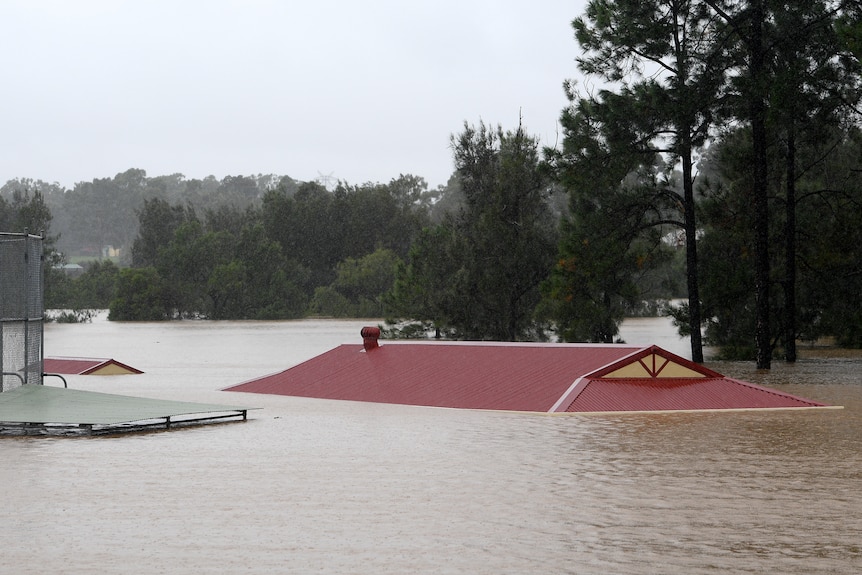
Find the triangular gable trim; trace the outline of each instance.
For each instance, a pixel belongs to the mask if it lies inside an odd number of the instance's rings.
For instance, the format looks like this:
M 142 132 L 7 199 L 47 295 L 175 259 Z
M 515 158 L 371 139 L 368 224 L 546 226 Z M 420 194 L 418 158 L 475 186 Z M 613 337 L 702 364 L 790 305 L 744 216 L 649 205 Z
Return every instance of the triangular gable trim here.
M 651 351 L 653 347 L 634 351 L 630 354 L 599 369 L 589 374 L 585 374 L 575 379 L 569 387 L 559 398 L 548 411 L 548 413 L 564 412 L 577 398 L 580 393 L 584 390 L 589 383 L 591 377 L 596 377 L 592 374 L 601 373 L 609 370 L 613 370 L 618 366 L 622 364 L 626 364 L 636 359 L 645 353 Z M 613 346 L 617 344 L 609 344 Z
M 80 375 L 114 375 L 137 374 L 142 374 L 142 371 L 112 359 L 109 359 L 81 372 Z
M 722 377 L 722 375 L 703 366 L 671 353 L 657 346 L 651 346 L 587 375 L 591 378 L 615 379 L 620 378 L 645 378 L 649 379 L 668 378 L 695 378 Z
M 66 357 L 44 357 L 42 367 L 45 372 L 75 375 L 111 375 L 134 374 L 142 374 L 143 371 L 113 359 Z

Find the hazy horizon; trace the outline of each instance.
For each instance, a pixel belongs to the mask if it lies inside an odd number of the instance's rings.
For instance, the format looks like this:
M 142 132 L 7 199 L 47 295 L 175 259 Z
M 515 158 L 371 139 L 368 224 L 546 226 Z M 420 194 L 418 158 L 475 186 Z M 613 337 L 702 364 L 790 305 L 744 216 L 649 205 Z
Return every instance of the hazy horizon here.
M 513 130 L 521 119 L 526 130 L 550 147 L 559 140 L 558 118 L 566 103 L 562 82 L 578 76 L 575 61 L 578 51 L 570 23 L 583 12 L 584 3 L 554 0 L 529 6 L 514 2 L 443 2 L 413 6 L 388 0 L 359 4 L 328 1 L 299 5 L 261 0 L 246 1 L 117 3 L 92 0 L 70 3 L 53 0 L 12 0 L 0 6 L 0 37 L 7 88 L 3 93 L 3 149 L 0 158 L 0 184 L 15 178 L 30 178 L 71 187 L 77 182 L 112 177 L 131 168 L 144 169 L 150 177 L 180 173 L 189 179 L 262 174 L 286 175 L 303 182 L 324 178 L 357 184 L 389 181 L 403 173 L 422 176 L 432 189 L 446 183 L 453 170 L 449 136 L 479 121 Z

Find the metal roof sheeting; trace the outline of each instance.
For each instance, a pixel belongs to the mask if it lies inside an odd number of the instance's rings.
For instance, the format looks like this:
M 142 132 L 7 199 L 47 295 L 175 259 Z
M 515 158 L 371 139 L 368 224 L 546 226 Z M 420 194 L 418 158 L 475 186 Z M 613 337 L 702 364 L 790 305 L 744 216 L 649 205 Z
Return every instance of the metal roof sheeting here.
M 566 408 L 567 412 L 690 410 L 747 409 L 764 409 L 810 407 L 822 407 L 823 404 L 730 378 L 718 377 L 714 378 L 619 379 L 587 379 L 580 392 Z
M 591 372 L 638 350 L 636 346 L 614 345 L 567 345 L 547 344 L 436 342 L 407 343 L 391 342 L 366 352 L 362 345 L 345 344 L 284 371 L 228 388 L 227 390 L 321 398 L 460 408 L 529 411 L 548 411 L 579 374 Z
M 109 425 L 203 413 L 230 412 L 244 412 L 252 408 L 233 406 L 173 401 L 145 398 L 141 398 L 33 384 L 29 384 L 0 394 L 0 423 Z
M 132 374 L 140 374 L 144 372 L 113 359 L 79 358 L 55 357 L 47 357 L 43 359 L 43 371 L 49 373 L 75 375 L 109 375 Z
M 376 347 L 365 345 L 345 344 L 291 368 L 227 388 L 232 391 L 343 400 L 458 408 L 540 412 L 639 411 L 752 408 L 817 407 L 821 404 L 732 379 L 654 346 L 477 342 L 390 342 Z M 622 377 L 631 371 L 644 377 Z

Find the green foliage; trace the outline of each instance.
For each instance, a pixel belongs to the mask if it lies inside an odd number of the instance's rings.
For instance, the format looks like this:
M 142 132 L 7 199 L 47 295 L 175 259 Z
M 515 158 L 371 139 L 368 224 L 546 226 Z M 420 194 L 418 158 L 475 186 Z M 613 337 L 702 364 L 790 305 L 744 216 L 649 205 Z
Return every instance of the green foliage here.
M 774 2 L 769 0 L 748 3 L 731 3 L 714 12 L 726 27 L 731 68 L 724 112 L 734 125 L 747 125 L 752 130 L 747 170 L 751 175 L 750 185 L 753 237 L 755 311 L 754 336 L 758 368 L 769 368 L 776 340 L 773 335 L 777 316 L 784 325 L 783 339 L 791 360 L 795 358 L 795 342 L 799 333 L 795 326 L 797 318 L 795 255 L 796 236 L 794 218 L 798 207 L 795 188 L 798 176 L 803 170 L 796 157 L 797 139 L 814 125 L 827 126 L 832 118 L 845 115 L 860 100 L 858 59 L 848 58 L 846 46 L 836 36 L 836 20 L 846 6 L 822 1 Z M 785 256 L 781 292 L 776 294 L 773 247 L 776 243 L 775 222 L 778 218 L 771 211 L 779 208 L 771 200 L 778 172 L 787 175 L 780 195 L 785 198 L 783 239 Z M 787 148 L 779 152 L 783 165 L 773 163 L 774 146 L 782 137 Z M 774 298 L 781 298 L 780 314 L 776 316 Z
M 172 205 L 164 199 L 154 198 L 143 201 L 143 206 L 138 214 L 139 221 L 138 234 L 131 245 L 132 258 L 131 262 L 134 267 L 144 267 L 156 265 L 159 250 L 167 245 L 172 239 L 178 227 L 182 224 L 196 219 L 194 210 L 177 205 Z
M 73 282 L 72 278 L 68 277 L 62 270 L 52 265 L 44 265 L 44 303 L 45 309 L 62 309 L 72 307 L 75 298 Z
M 341 186 L 333 193 L 315 184 L 296 186 L 281 181 L 255 182 L 247 178 L 226 178 L 216 190 L 235 198 L 246 197 L 245 209 L 223 203 L 204 210 L 205 219 L 200 219 L 190 203 L 183 207 L 158 197 L 144 199 L 139 213 L 139 233 L 133 244 L 131 262 L 137 268 L 152 267 L 157 271 L 161 313 L 151 313 L 146 306 L 130 305 L 130 293 L 119 294 L 115 316 L 123 319 L 200 317 L 213 319 L 302 317 L 308 310 L 308 303 L 316 289 L 329 286 L 346 294 L 351 303 L 348 310 L 337 310 L 340 315 L 382 315 L 382 294 L 390 289 L 398 250 L 405 253 L 426 220 L 430 202 L 424 179 L 402 175 L 387 185 Z M 181 177 L 147 180 L 141 172 L 130 172 L 124 178 L 133 180 L 127 187 L 157 187 L 164 195 L 170 195 L 183 183 Z M 75 300 L 75 280 L 57 276 L 58 302 Z M 131 285 L 149 291 L 155 284 L 137 279 L 124 285 L 127 293 Z M 251 203 L 263 194 L 261 209 L 255 209 Z M 266 193 L 254 192 L 266 184 Z M 99 294 L 109 287 L 99 285 Z
M 618 168 L 656 165 L 648 156 L 660 153 L 667 163 L 681 166 L 680 194 L 666 174 L 663 183 L 667 199 L 678 193 L 678 208 L 660 200 L 659 187 L 650 186 L 640 203 L 645 213 L 654 208 L 658 223 L 680 222 L 685 229 L 688 305 L 674 315 L 690 322 L 684 331 L 692 335 L 692 356 L 699 362 L 700 300 L 722 309 L 704 310 L 711 338 L 741 351 L 754 346 L 759 367 L 768 367 L 773 347 L 783 337 L 787 348 L 798 336 L 796 317 L 801 313 L 807 330 L 825 317 L 814 311 L 827 309 L 823 303 L 807 309 L 807 279 L 798 279 L 796 215 L 804 216 L 802 174 L 807 174 L 814 162 L 804 165 L 796 155 L 797 146 L 810 146 L 814 128 L 824 129 L 860 102 L 858 46 L 858 3 L 798 2 L 732 2 L 593 0 L 573 25 L 584 54 L 577 61 L 582 72 L 600 76 L 610 87 L 579 99 L 572 83 L 566 86 L 573 105 L 563 113 L 564 148 L 550 157 L 562 184 L 579 199 L 595 197 L 598 213 L 613 210 L 607 197 L 627 178 Z M 721 229 L 729 244 L 723 246 L 718 235 L 696 242 L 701 226 L 697 226 L 692 153 L 725 126 L 749 126 L 751 143 L 740 150 L 731 179 L 723 182 L 750 201 L 739 211 L 736 198 L 714 194 L 704 205 L 717 218 L 710 225 Z M 598 241 L 596 227 L 584 223 L 584 204 L 572 208 L 574 238 L 563 246 L 552 293 L 559 293 L 563 272 L 584 249 L 577 240 Z M 733 225 L 721 220 L 721 210 L 743 214 Z M 633 162 L 630 154 L 639 150 L 645 157 Z M 593 286 L 594 302 L 603 292 L 600 286 Z M 589 287 L 589 276 L 576 281 Z M 611 269 L 628 277 L 616 263 Z M 612 258 L 615 250 L 598 250 Z M 710 295 L 699 294 L 701 282 Z M 744 261 L 745 266 L 732 267 L 733 261 Z M 641 238 L 629 246 L 643 246 Z
M 458 287 L 454 281 L 458 276 L 462 264 L 461 257 L 466 247 L 462 237 L 456 232 L 454 221 L 449 220 L 444 224 L 425 228 L 414 242 L 406 260 L 398 264 L 393 287 L 386 300 L 387 308 L 393 318 L 410 318 L 448 333 L 450 318 L 458 315 L 463 294 L 458 292 Z M 413 334 L 426 331 L 407 327 L 407 331 Z M 391 319 L 388 323 L 397 324 L 399 320 Z
M 84 272 L 79 277 L 69 277 L 61 269 L 51 266 L 45 269 L 46 282 L 45 297 L 45 309 L 60 309 L 67 310 L 71 317 L 80 316 L 88 320 L 86 310 L 107 309 L 116 295 L 116 288 L 120 270 L 117 265 L 107 259 L 103 261 L 94 261 L 86 265 Z
M 377 299 L 383 294 L 391 289 L 394 279 L 394 272 L 400 258 L 391 250 L 379 249 L 359 259 L 349 258 L 338 264 L 337 269 L 337 276 L 333 285 L 337 291 L 349 299 L 354 301 L 360 298 Z
M 303 184 L 292 196 L 278 190 L 269 192 L 263 197 L 262 218 L 266 235 L 280 244 L 283 250 L 311 273 L 311 286 L 306 286 L 309 294 L 318 286 L 328 285 L 335 280 L 335 267 L 348 258 L 360 258 L 380 248 L 392 250 L 399 257 L 405 257 L 413 240 L 428 220 L 427 187 L 423 179 L 410 176 L 401 176 L 385 185 L 369 184 L 358 186 L 341 185 L 332 193 L 316 183 Z
M 242 210 L 258 206 L 265 191 L 279 187 L 292 191 L 297 185 L 291 178 L 271 175 L 245 176 L 227 176 L 220 181 L 211 176 L 202 180 L 185 178 L 181 173 L 150 177 L 142 169 L 130 169 L 111 177 L 79 182 L 71 189 L 65 190 L 57 185 L 31 180 L 9 181 L 0 191 L 8 199 L 13 190 L 28 187 L 39 190 L 45 195 L 46 203 L 55 217 L 53 232 L 58 238 L 57 248 L 71 256 L 98 257 L 106 245 L 121 249 L 125 254 L 125 264 L 131 263 L 132 242 L 139 236 L 138 224 L 154 226 L 162 232 L 166 229 L 170 232 L 157 234 L 165 243 L 178 223 L 173 214 L 161 221 L 140 215 L 150 209 L 145 205 L 153 200 L 160 200 L 167 206 L 181 214 L 187 210 L 203 213 L 225 207 Z M 144 245 L 138 246 L 138 258 L 133 264 L 137 266 L 153 265 L 153 237 L 145 231 L 140 237 Z
M 669 248 L 661 242 L 661 237 L 679 223 L 681 198 L 654 150 L 647 153 L 634 143 L 634 134 L 621 132 L 619 127 L 627 121 L 613 110 L 615 104 L 625 104 L 623 97 L 605 94 L 614 105 L 593 99 L 580 99 L 564 113 L 562 119 L 565 134 L 562 151 L 547 151 L 549 168 L 569 193 L 569 216 L 564 218 L 557 260 L 544 287 L 543 315 L 553 324 L 559 337 L 567 341 L 613 342 L 623 318 L 638 308 L 646 292 L 637 288 L 647 286 L 647 277 L 668 262 L 671 256 Z
M 108 319 L 116 321 L 158 321 L 168 319 L 172 316 L 170 308 L 166 303 L 165 289 L 162 279 L 155 268 L 146 268 L 124 269 L 120 271 L 117 286 L 117 294 L 110 306 Z
M 309 306 L 309 313 L 314 316 L 331 317 L 357 317 L 355 306 L 342 294 L 332 286 L 323 286 L 316 289 Z
M 0 190 L 0 231 L 5 232 L 43 234 L 44 272 L 44 296 L 46 305 L 66 302 L 72 297 L 70 293 L 71 288 L 70 283 L 60 268 L 65 262 L 64 258 L 56 249 L 57 237 L 51 233 L 50 229 L 53 218 L 51 211 L 47 204 L 45 195 L 42 190 L 53 188 L 40 181 L 36 182 L 29 180 L 13 180 L 8 182 Z
M 293 318 L 307 313 L 309 300 L 316 289 L 336 283 L 339 290 L 352 291 L 348 272 L 339 273 L 338 266 L 360 261 L 380 249 L 405 257 L 415 236 L 427 222 L 432 204 L 441 197 L 441 191 L 429 192 L 423 178 L 404 174 L 386 184 L 340 185 L 333 193 L 314 183 L 300 184 L 285 176 L 228 176 L 223 179 L 187 180 L 180 174 L 148 178 L 143 170 L 132 169 L 112 177 L 79 183 L 71 191 L 33 180 L 12 180 L 0 189 L 0 223 L 4 229 L 47 229 L 52 211 L 59 214 L 58 223 L 64 234 L 63 244 L 79 258 L 104 257 L 105 245 L 129 249 L 119 265 L 158 269 L 166 318 L 188 317 L 229 318 Z M 107 269 L 96 268 L 77 279 L 65 275 L 59 266 L 67 260 L 61 252 L 51 249 L 46 252 L 46 303 L 52 307 L 108 306 L 116 288 Z M 381 315 L 380 292 L 375 293 L 353 298 L 350 315 Z M 114 282 L 120 280 L 114 268 Z
M 147 192 L 146 175 L 143 170 L 131 169 L 112 178 L 95 179 L 90 182 L 81 182 L 65 194 L 62 203 L 58 207 L 64 214 L 61 231 L 62 242 L 59 247 L 65 251 L 72 251 L 73 245 L 79 253 L 97 257 L 104 246 L 130 246 L 137 230 L 136 210 L 140 207 Z
M 689 304 L 672 311 L 683 332 L 700 333 L 699 305 L 702 298 L 708 338 L 730 355 L 762 358 L 764 325 L 772 348 L 797 330 L 801 338 L 834 336 L 845 345 L 862 345 L 860 200 L 858 183 L 859 13 L 858 2 L 730 2 L 593 0 L 573 25 L 581 48 L 580 71 L 599 76 L 604 88 L 582 98 L 568 82 L 571 105 L 562 112 L 563 149 L 546 151 L 548 161 L 540 166 L 537 141 L 523 131 L 467 125 L 451 139 L 456 173 L 446 185 L 430 192 L 423 178 L 404 174 L 387 183 L 339 184 L 331 191 L 316 183 L 265 175 L 187 180 L 181 173 L 151 178 L 138 169 L 75 185 L 73 190 L 35 180 L 12 180 L 0 189 L 0 230 L 51 232 L 46 242 L 46 304 L 71 309 L 68 318 L 85 318 L 81 311 L 110 304 L 111 319 L 154 320 L 189 317 L 280 319 L 312 314 L 393 318 L 391 331 L 400 335 L 509 340 L 544 338 L 549 325 L 565 340 L 613 341 L 622 318 L 642 308 L 644 299 L 688 292 Z M 78 278 L 66 277 L 57 266 L 67 260 L 60 249 L 76 256 L 102 257 L 108 244 L 126 250 L 120 265 L 99 261 Z M 708 157 L 700 169 L 705 197 L 695 206 L 694 152 Z M 662 240 L 674 233 L 685 242 L 685 259 Z M 677 284 L 681 269 L 687 274 L 687 290 Z
M 87 323 L 91 322 L 96 313 L 96 310 L 90 309 L 79 309 L 75 310 L 65 310 L 61 311 L 55 315 L 46 314 L 46 320 L 61 323 Z
M 667 261 L 670 249 L 663 245 L 655 229 L 649 230 L 644 221 L 647 213 L 631 207 L 635 204 L 627 192 L 611 190 L 599 199 L 573 196 L 572 218 L 564 220 L 558 260 L 544 286 L 545 299 L 543 311 L 553 322 L 560 337 L 566 341 L 613 342 L 618 333 L 620 322 L 638 306 L 642 291 L 637 288 L 639 277 Z
M 858 62 L 862 59 L 862 5 L 858 2 L 849 2 L 844 5 L 836 23 L 836 32 L 845 49 L 849 54 L 853 58 Z
M 862 162 L 862 132 L 858 128 L 840 134 L 802 156 L 809 166 L 799 190 L 797 225 L 800 239 L 797 257 L 799 263 L 798 292 L 798 306 L 802 338 L 811 340 L 821 336 L 835 336 L 839 344 L 850 347 L 862 347 L 862 184 L 858 176 Z M 823 158 L 822 149 L 828 147 L 833 151 L 821 161 L 811 162 L 812 158 Z
M 722 95 L 727 65 L 726 56 L 721 46 L 725 39 L 710 6 L 706 2 L 686 1 L 595 0 L 589 2 L 585 15 L 575 20 L 572 25 L 585 54 L 577 60 L 581 71 L 600 77 L 613 86 L 576 104 L 579 113 L 596 121 L 591 137 L 602 139 L 608 155 L 625 159 L 635 152 L 645 156 L 641 163 L 650 165 L 650 157 L 661 153 L 668 162 L 680 166 L 680 192 L 676 198 L 663 202 L 667 219 L 674 219 L 684 232 L 686 259 L 685 272 L 691 324 L 689 328 L 693 361 L 703 361 L 700 331 L 700 307 L 697 265 L 694 152 L 706 143 Z M 673 184 L 666 175 L 664 185 L 643 190 L 647 201 L 653 202 Z M 599 189 L 606 190 L 621 183 L 617 181 Z M 585 174 L 596 175 L 595 163 Z M 574 90 L 570 88 L 570 99 L 577 101 Z
M 349 258 L 337 265 L 336 278 L 330 286 L 317 288 L 310 304 L 310 313 L 317 315 L 339 317 L 381 317 L 385 316 L 384 297 L 392 288 L 395 278 L 395 273 L 400 260 L 392 250 L 379 249 L 359 259 Z
M 798 338 L 810 341 L 826 336 L 836 336 L 842 345 L 859 346 L 862 321 L 859 310 L 862 305 L 862 210 L 862 190 L 855 176 L 862 154 L 858 129 L 835 133 L 827 140 L 810 140 L 798 150 L 799 160 L 806 168 L 797 182 L 796 233 L 799 239 L 795 255 L 798 268 L 796 309 Z M 750 144 L 747 131 L 741 130 L 728 136 L 711 154 L 710 161 L 720 164 L 719 180 L 711 186 L 703 205 L 706 226 L 699 246 L 705 263 L 702 268 L 704 310 L 708 319 L 706 333 L 708 343 L 721 347 L 722 357 L 751 359 L 754 347 L 753 332 L 755 319 L 753 241 L 746 149 Z M 770 251 L 772 277 L 771 288 L 772 316 L 780 319 L 784 302 L 781 287 L 785 279 L 785 243 L 774 242 Z M 784 227 L 785 210 L 772 210 L 770 223 L 775 235 Z M 784 335 L 781 320 L 771 325 L 770 340 L 776 348 Z M 776 203 L 783 181 L 778 177 L 771 182 Z M 773 162 L 782 163 L 782 157 L 773 157 Z
M 259 223 L 246 224 L 237 235 L 227 230 L 213 231 L 196 219 L 179 225 L 169 243 L 157 253 L 157 269 L 162 280 L 170 317 L 199 317 L 211 319 L 267 318 L 293 318 L 302 316 L 307 300 L 291 277 L 301 278 L 302 272 L 296 264 L 284 258 L 280 246 L 265 236 L 263 225 Z
M 56 237 L 50 234 L 50 228 L 53 217 L 49 208 L 46 203 L 44 194 L 36 187 L 29 183 L 9 182 L 3 189 L 8 195 L 9 199 L 4 195 L 0 195 L 0 231 L 18 233 L 43 234 L 43 249 L 48 255 L 49 263 L 54 264 L 60 263 L 59 259 L 54 257 L 55 251 Z
M 391 299 L 394 323 L 406 318 L 423 324 L 429 322 L 449 336 L 468 339 L 522 340 L 542 337 L 542 326 L 533 316 L 540 299 L 539 285 L 547 275 L 553 256 L 556 230 L 547 201 L 548 188 L 540 170 L 536 140 L 526 134 L 522 127 L 514 131 L 494 130 L 482 124 L 475 128 L 465 124 L 463 132 L 452 138 L 457 177 L 464 196 L 464 208 L 437 226 L 425 230 L 413 244 L 405 264 L 400 266 Z
M 267 237 L 262 223 L 256 221 L 243 227 L 236 245 L 234 259 L 243 263 L 244 269 L 242 303 L 230 317 L 251 317 L 257 319 L 291 319 L 302 317 L 305 313 L 309 297 L 302 289 L 302 285 L 307 284 L 307 271 L 294 260 L 286 257 L 282 248 L 276 241 Z
M 162 278 L 167 305 L 172 311 L 169 317 L 187 318 L 200 316 L 204 313 L 207 284 L 209 276 L 217 266 L 225 261 L 224 251 L 229 249 L 230 237 L 225 234 L 205 231 L 201 222 L 194 220 L 180 225 L 168 245 L 158 251 L 156 267 L 160 278 Z
M 81 276 L 73 280 L 76 294 L 73 307 L 78 308 L 101 309 L 107 309 L 116 295 L 116 287 L 120 271 L 117 265 L 109 260 L 96 261 L 89 265 Z

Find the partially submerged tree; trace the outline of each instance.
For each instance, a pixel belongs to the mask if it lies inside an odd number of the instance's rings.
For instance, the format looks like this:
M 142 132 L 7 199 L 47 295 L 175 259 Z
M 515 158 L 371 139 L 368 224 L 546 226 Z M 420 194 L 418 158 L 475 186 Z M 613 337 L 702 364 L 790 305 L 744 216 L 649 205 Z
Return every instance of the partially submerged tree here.
M 847 79 L 857 82 L 858 66 L 847 67 L 849 60 L 842 54 L 847 45 L 838 41 L 834 27 L 838 16 L 851 10 L 855 2 L 823 1 L 791 3 L 768 0 L 730 1 L 704 0 L 713 15 L 720 20 L 731 41 L 727 50 L 733 69 L 726 112 L 728 120 L 746 124 L 751 132 L 751 151 L 748 167 L 751 174 L 750 194 L 754 236 L 755 345 L 757 368 L 769 369 L 774 345 L 771 339 L 771 300 L 772 265 L 770 253 L 770 147 L 776 143 L 778 134 L 785 134 L 786 224 L 783 231 L 785 251 L 784 303 L 785 345 L 795 358 L 796 321 L 795 214 L 797 202 L 794 187 L 798 176 L 795 156 L 796 140 L 800 122 L 806 122 L 815 114 L 833 107 L 829 102 L 850 98 L 854 103 L 858 101 L 858 93 L 851 95 L 846 91 Z
M 559 336 L 566 341 L 613 342 L 623 318 L 637 306 L 639 297 L 636 281 L 638 277 L 665 259 L 661 239 L 668 198 L 656 180 L 660 167 L 649 162 L 658 156 L 649 156 L 630 146 L 628 140 L 613 139 L 605 133 L 608 125 L 601 116 L 606 110 L 593 100 L 582 99 L 563 113 L 561 120 L 565 134 L 562 150 L 548 150 L 548 164 L 558 181 L 569 193 L 569 215 L 563 218 L 557 261 L 544 288 L 543 312 L 551 319 Z
M 625 147 L 644 156 L 642 163 L 648 165 L 655 154 L 665 154 L 671 166 L 680 165 L 682 195 L 664 202 L 667 216 L 658 219 L 665 224 L 674 217 L 685 234 L 689 329 L 692 359 L 702 363 L 701 318 L 697 270 L 694 153 L 705 142 L 712 124 L 715 105 L 721 94 L 724 70 L 721 47 L 724 39 L 711 21 L 711 15 L 704 4 L 695 0 L 591 0 L 584 16 L 573 21 L 577 39 L 586 53 L 578 61 L 581 72 L 599 77 L 612 86 L 590 98 L 593 108 L 603 110 L 595 115 L 600 120 L 603 138 L 615 141 L 616 150 Z M 650 195 L 674 195 L 672 182 L 667 179 L 657 189 L 643 190 Z M 575 103 L 579 98 L 569 88 L 570 98 Z
M 520 127 L 505 133 L 501 127 L 493 129 L 481 122 L 477 128 L 465 123 L 464 130 L 452 138 L 456 173 L 465 198 L 463 207 L 456 215 L 447 217 L 438 227 L 426 231 L 413 246 L 406 263 L 399 271 L 392 302 L 402 318 L 431 322 L 448 334 L 458 338 L 514 341 L 535 338 L 542 331 L 533 315 L 541 296 L 539 287 L 551 266 L 556 238 L 556 228 L 547 203 L 547 188 L 539 166 L 538 142 Z
M 795 259 L 798 264 L 795 333 L 800 340 L 811 341 L 824 336 L 835 336 L 842 345 L 859 346 L 862 320 L 858 311 L 862 294 L 862 187 L 857 176 L 862 158 L 858 127 L 846 131 L 834 128 L 829 138 L 801 139 L 796 154 L 801 170 L 796 182 L 795 233 L 799 238 Z M 701 246 L 705 264 L 702 269 L 704 309 L 708 318 L 706 336 L 710 344 L 719 347 L 721 356 L 728 359 L 750 360 L 757 356 L 751 337 L 755 321 L 754 278 L 754 235 L 750 205 L 751 176 L 749 166 L 751 135 L 747 128 L 740 128 L 726 136 L 710 149 L 708 160 L 719 168 L 702 204 L 704 229 Z M 771 323 L 770 345 L 778 347 L 788 328 L 781 323 L 785 272 L 781 268 L 785 258 L 780 242 L 770 253 L 773 273 L 770 289 L 771 315 L 779 320 Z M 774 146 L 770 155 L 770 195 L 779 201 L 784 184 L 782 168 L 786 159 L 780 146 Z M 786 226 L 784 209 L 770 211 L 770 229 L 778 235 Z

